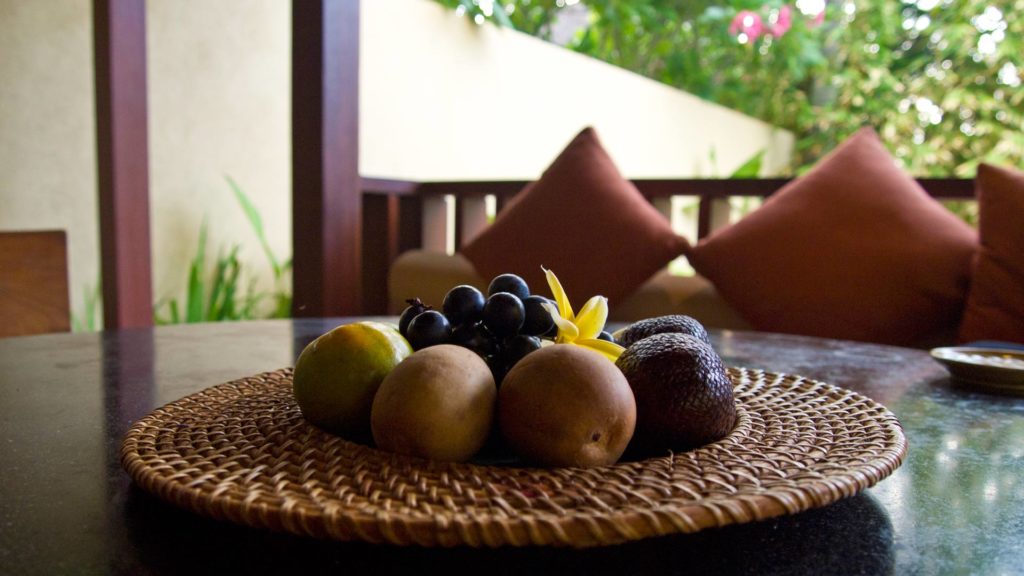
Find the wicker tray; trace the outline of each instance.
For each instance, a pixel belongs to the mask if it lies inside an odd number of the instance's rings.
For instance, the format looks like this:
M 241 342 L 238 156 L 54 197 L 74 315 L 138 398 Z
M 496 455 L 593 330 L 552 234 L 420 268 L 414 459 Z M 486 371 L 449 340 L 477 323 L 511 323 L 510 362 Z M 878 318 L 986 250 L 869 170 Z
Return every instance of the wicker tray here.
M 324 433 L 304 420 L 292 396 L 290 368 L 218 385 L 160 408 L 133 425 L 122 442 L 121 463 L 138 485 L 162 499 L 202 515 L 252 526 L 322 538 L 424 546 L 595 546 L 752 521 L 801 511 L 849 497 L 885 478 L 899 466 L 908 448 L 899 423 L 882 405 L 854 392 L 803 378 L 744 369 L 730 369 L 736 388 L 739 418 L 734 432 L 720 441 L 689 452 L 592 469 L 546 469 L 433 462 L 386 453 Z

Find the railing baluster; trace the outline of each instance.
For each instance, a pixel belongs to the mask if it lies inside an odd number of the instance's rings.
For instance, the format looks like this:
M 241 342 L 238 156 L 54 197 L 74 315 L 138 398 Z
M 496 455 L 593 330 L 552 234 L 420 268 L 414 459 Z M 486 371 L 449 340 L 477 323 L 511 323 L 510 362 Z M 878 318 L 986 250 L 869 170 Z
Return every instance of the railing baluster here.
M 728 225 L 731 219 L 731 206 L 729 198 L 716 198 L 711 200 L 710 228 L 708 233 L 712 233 Z
M 698 217 L 698 240 L 704 238 L 714 231 L 723 227 L 729 223 L 730 207 L 728 198 L 706 197 L 700 197 Z
M 446 251 L 448 219 L 447 205 L 443 195 L 432 195 L 423 197 L 422 208 L 422 240 L 421 245 L 423 249 L 442 252 Z
M 493 196 L 497 215 L 528 182 L 520 181 L 429 182 L 425 183 L 363 178 L 363 190 L 368 193 L 397 195 L 398 230 L 397 235 L 397 254 L 419 248 L 441 252 L 447 251 L 449 230 L 455 230 L 456 250 L 469 241 L 488 225 L 487 195 Z M 695 179 L 634 180 L 640 192 L 663 214 L 671 220 L 673 197 L 684 196 L 697 198 L 697 239 L 703 238 L 729 223 L 731 214 L 730 197 L 766 198 L 788 183 L 788 178 L 741 180 Z M 944 200 L 974 198 L 973 181 L 968 179 L 924 179 L 917 180 L 932 196 Z M 389 200 L 389 207 L 376 206 L 377 213 L 395 214 L 394 200 Z M 449 212 L 449 197 L 455 200 L 456 210 Z M 396 254 L 388 254 L 389 265 Z M 377 284 L 384 277 L 377 273 Z
M 656 197 L 651 199 L 652 205 L 667 219 L 671 222 L 672 214 L 672 196 L 666 196 L 664 197 Z
M 458 206 L 460 217 L 458 232 L 459 241 L 457 242 L 456 249 L 460 248 L 469 242 L 487 226 L 487 208 L 486 197 L 482 196 L 463 197 Z

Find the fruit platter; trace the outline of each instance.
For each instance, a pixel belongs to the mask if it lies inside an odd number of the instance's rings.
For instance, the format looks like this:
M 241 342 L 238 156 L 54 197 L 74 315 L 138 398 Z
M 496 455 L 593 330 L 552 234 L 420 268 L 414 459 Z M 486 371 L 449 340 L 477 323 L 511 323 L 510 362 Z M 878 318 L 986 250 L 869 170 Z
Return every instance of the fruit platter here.
M 595 295 L 576 312 L 554 272 L 545 271 L 550 296 L 533 293 L 519 275 L 501 274 L 483 291 L 468 285 L 452 287 L 438 308 L 412 298 L 396 324 L 366 321 L 342 325 L 318 337 L 305 348 L 293 367 L 217 385 L 160 408 L 133 425 L 122 443 L 121 462 L 138 486 L 173 504 L 213 518 L 319 538 L 421 546 L 599 546 L 793 514 L 854 495 L 893 473 L 906 454 L 906 442 L 897 419 L 883 406 L 855 392 L 800 377 L 725 365 L 701 323 L 687 316 L 666 316 L 639 321 L 612 334 L 605 330 L 608 300 Z

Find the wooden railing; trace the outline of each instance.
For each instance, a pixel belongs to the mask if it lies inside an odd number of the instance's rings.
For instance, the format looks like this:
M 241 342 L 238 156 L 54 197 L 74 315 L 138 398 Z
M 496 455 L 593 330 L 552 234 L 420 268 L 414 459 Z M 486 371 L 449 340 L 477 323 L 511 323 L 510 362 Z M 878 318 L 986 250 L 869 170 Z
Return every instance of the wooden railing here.
M 389 266 L 401 252 L 418 248 L 445 250 L 448 215 L 445 195 L 455 198 L 455 249 L 459 248 L 487 225 L 486 196 L 494 196 L 498 213 L 528 182 L 524 181 L 417 182 L 398 180 L 363 178 L 361 182 L 363 194 L 362 290 L 364 313 L 382 314 L 387 312 L 387 275 Z M 728 222 L 730 197 L 767 197 L 788 183 L 789 179 L 649 179 L 632 181 L 641 193 L 659 210 L 667 214 L 673 196 L 696 197 L 699 203 L 697 238 L 701 239 Z M 974 198 L 973 180 L 924 178 L 917 180 L 933 197 L 943 200 L 961 200 Z

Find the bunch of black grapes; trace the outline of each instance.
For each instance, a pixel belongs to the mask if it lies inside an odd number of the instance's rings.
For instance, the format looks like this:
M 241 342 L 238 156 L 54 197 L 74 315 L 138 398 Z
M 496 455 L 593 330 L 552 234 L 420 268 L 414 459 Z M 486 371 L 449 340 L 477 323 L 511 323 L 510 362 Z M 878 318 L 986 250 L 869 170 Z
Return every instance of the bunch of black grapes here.
M 558 333 L 553 320 L 542 304 L 555 302 L 542 296 L 532 295 L 526 282 L 516 274 L 503 274 L 494 278 L 489 285 L 486 298 L 475 286 L 458 285 L 447 292 L 442 305 L 442 311 L 438 311 L 416 299 L 408 300 L 409 305 L 400 316 L 399 330 L 415 350 L 446 343 L 458 345 L 474 351 L 486 361 L 494 376 L 496 383 L 500 383 L 506 373 L 522 358 L 541 347 L 541 338 L 552 338 Z

